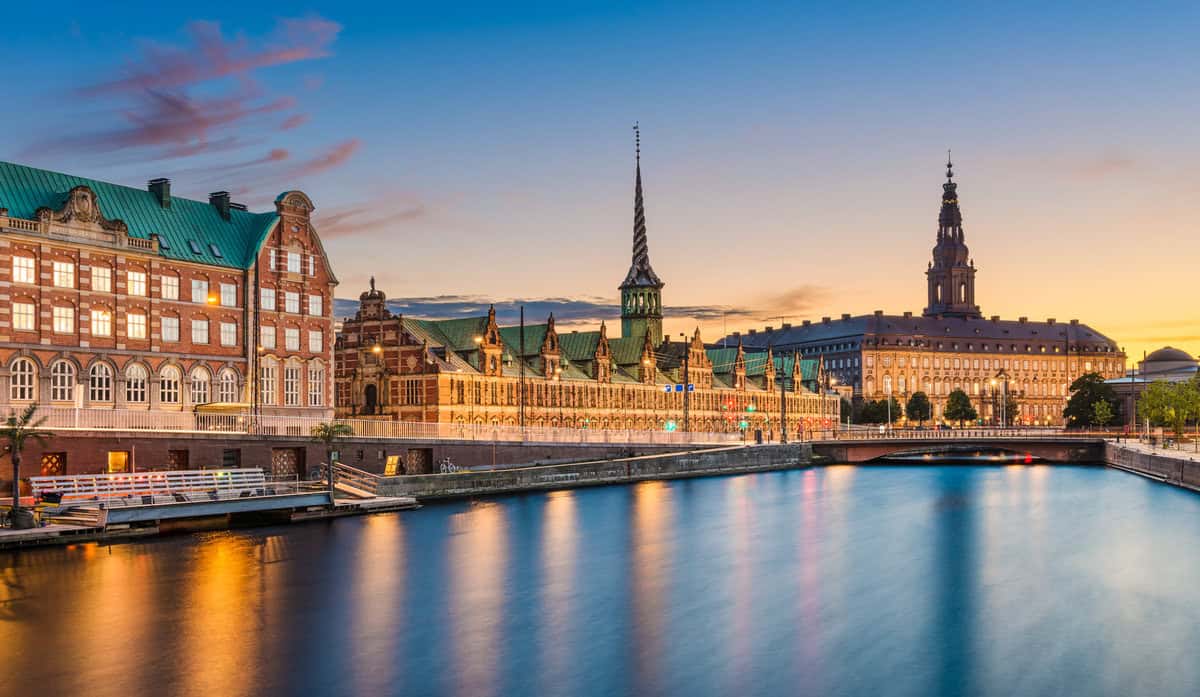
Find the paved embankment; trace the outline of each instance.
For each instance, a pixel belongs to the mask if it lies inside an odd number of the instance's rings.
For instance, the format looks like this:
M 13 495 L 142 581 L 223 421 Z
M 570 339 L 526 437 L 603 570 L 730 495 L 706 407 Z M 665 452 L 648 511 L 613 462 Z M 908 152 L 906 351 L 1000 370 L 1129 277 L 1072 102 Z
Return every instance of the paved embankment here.
M 806 443 L 791 445 L 740 446 L 567 464 L 511 468 L 500 470 L 431 475 L 413 475 L 380 479 L 378 492 L 382 495 L 414 496 L 417 500 L 460 497 L 583 486 L 626 483 L 652 479 L 670 479 L 788 469 L 812 464 L 812 446 Z
M 1107 442 L 1105 449 L 1105 460 L 1107 464 L 1161 481 L 1194 490 L 1200 491 L 1200 454 L 1186 451 L 1157 448 L 1139 442 Z

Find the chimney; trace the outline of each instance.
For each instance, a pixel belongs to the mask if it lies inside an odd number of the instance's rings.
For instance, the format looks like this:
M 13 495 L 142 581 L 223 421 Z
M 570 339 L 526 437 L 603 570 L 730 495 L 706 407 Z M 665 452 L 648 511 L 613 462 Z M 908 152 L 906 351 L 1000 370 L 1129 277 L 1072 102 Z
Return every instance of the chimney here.
M 840 318 L 844 321 L 847 321 L 851 319 L 851 315 L 848 313 L 842 313 Z
M 881 317 L 883 315 L 883 311 L 881 310 L 875 310 L 873 314 L 877 317 Z
M 765 328 L 765 332 L 772 332 L 774 329 L 774 327 L 768 324 Z
M 802 321 L 802 326 L 806 327 L 811 326 L 811 321 L 806 319 Z
M 147 185 L 149 192 L 156 198 L 159 203 L 161 208 L 169 209 L 171 205 L 170 180 L 165 178 L 157 178 L 149 181 Z
M 997 324 L 1000 318 L 998 315 L 994 315 L 990 317 L 990 321 Z
M 1048 317 L 1047 322 L 1049 325 L 1053 325 L 1057 322 L 1055 318 L 1049 318 Z
M 228 205 L 230 205 L 231 209 L 234 209 L 242 211 L 247 211 L 248 209 L 247 204 L 232 202 Z
M 831 322 L 831 318 L 827 316 L 823 317 L 822 318 L 822 323 L 824 324 L 828 324 Z
M 912 312 L 910 311 L 906 311 L 902 314 L 904 318 L 911 318 L 912 316 Z
M 230 195 L 228 191 L 210 192 L 209 199 L 210 203 L 218 212 L 224 220 L 230 220 Z
M 1071 319 L 1070 322 L 1071 325 L 1077 325 L 1079 324 L 1079 320 L 1077 319 Z
M 1023 324 L 1027 322 L 1028 318 L 1024 316 L 1020 316 L 1022 317 L 1019 317 L 1018 322 Z
M 757 330 L 753 328 L 752 328 L 748 330 L 748 334 L 751 335 L 755 335 L 757 332 Z
M 781 328 L 784 330 L 788 330 L 792 327 L 792 323 L 783 323 Z

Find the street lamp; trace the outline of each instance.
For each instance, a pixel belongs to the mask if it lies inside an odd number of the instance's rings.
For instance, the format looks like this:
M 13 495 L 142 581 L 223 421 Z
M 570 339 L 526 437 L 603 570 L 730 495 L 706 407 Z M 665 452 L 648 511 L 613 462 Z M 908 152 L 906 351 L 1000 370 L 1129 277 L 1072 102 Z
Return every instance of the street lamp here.
M 690 386 L 689 377 L 689 369 L 690 347 L 686 334 L 681 332 L 679 335 L 684 341 L 684 349 L 682 366 L 683 370 L 683 432 L 690 432 L 689 407 L 689 390 Z

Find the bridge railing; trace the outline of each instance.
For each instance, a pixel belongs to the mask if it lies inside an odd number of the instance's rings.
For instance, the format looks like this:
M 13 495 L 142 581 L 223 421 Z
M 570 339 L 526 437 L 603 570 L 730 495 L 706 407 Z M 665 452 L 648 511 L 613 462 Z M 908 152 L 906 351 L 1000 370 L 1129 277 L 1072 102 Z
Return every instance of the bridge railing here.
M 1001 439 L 1060 438 L 1095 439 L 1099 436 L 1084 432 L 1076 432 L 1053 428 L 1025 427 L 1003 428 L 932 429 L 928 430 L 906 429 L 858 429 L 837 431 L 834 437 L 838 440 L 926 440 L 937 441 L 960 440 Z

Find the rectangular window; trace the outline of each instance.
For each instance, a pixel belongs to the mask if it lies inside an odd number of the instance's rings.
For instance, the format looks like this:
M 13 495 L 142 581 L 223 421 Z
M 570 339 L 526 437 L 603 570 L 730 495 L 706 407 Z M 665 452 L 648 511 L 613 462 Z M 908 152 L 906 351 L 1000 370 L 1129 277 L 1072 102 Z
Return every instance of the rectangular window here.
M 36 284 L 35 261 L 32 257 L 14 256 L 12 260 L 13 268 L 13 282 L 32 284 Z
M 278 258 L 278 250 L 273 248 L 269 250 L 269 264 L 270 270 L 275 271 L 278 267 L 277 256 Z
M 74 308 L 70 307 L 54 307 L 52 311 L 53 321 L 53 329 L 55 333 L 66 334 L 74 333 L 75 329 L 74 316 Z
M 308 267 L 308 276 L 315 276 L 315 256 L 311 255 L 307 257 Z
M 323 349 L 323 332 L 319 330 L 309 330 L 309 351 L 313 353 L 320 353 Z
M 260 344 L 265 349 L 274 349 L 276 345 L 276 328 L 273 326 L 267 326 L 265 325 L 260 327 Z
M 75 282 L 75 266 L 74 262 L 68 261 L 53 261 L 53 276 L 52 280 L 55 287 L 68 288 L 74 288 Z
M 275 290 L 272 288 L 267 288 L 263 287 L 260 292 L 261 296 L 260 304 L 262 309 L 272 311 L 274 311 L 276 307 L 276 299 Z
M 129 312 L 126 318 L 126 336 L 133 339 L 145 339 L 147 335 L 147 330 L 146 315 L 142 313 Z
M 129 451 L 107 451 L 107 473 L 113 474 L 126 472 L 128 468 L 129 456 Z
M 17 302 L 12 303 L 13 319 L 13 328 L 16 330 L 33 331 L 35 328 L 35 305 L 31 303 Z
M 221 346 L 235 346 L 237 342 L 237 324 L 229 322 L 222 322 L 220 327 L 221 337 Z
M 301 255 L 297 252 L 289 251 L 287 254 L 287 271 L 290 273 L 301 273 Z
M 237 289 L 235 284 L 220 283 L 220 302 L 222 306 L 229 307 L 237 307 Z
M 128 295 L 135 296 L 147 296 L 147 278 L 144 272 L 131 270 L 127 272 L 127 286 L 126 291 Z
M 178 317 L 162 317 L 162 340 L 165 342 L 178 342 L 180 334 L 180 321 Z
M 308 370 L 308 384 L 309 406 L 323 406 L 324 383 L 324 371 L 321 367 L 315 366 L 310 366 Z
M 90 315 L 90 333 L 94 336 L 111 336 L 112 330 L 112 324 L 111 313 L 106 310 L 98 309 L 92 309 Z
M 269 405 L 273 405 L 277 404 L 277 376 L 275 366 L 268 364 L 264 364 L 260 369 L 260 390 L 263 404 Z
M 193 319 L 191 322 L 191 339 L 193 344 L 207 344 L 209 340 L 209 323 L 207 319 Z
M 91 290 L 98 292 L 112 292 L 112 273 L 110 268 L 102 266 L 93 266 L 91 269 Z
M 300 312 L 299 293 L 297 292 L 287 291 L 285 294 L 285 312 L 297 314 Z
M 308 309 L 308 313 L 313 316 L 322 316 L 323 312 L 323 297 L 320 295 L 309 295 Z
M 299 351 L 299 328 L 285 328 L 285 350 L 292 351 Z
M 285 406 L 300 406 L 300 379 L 301 371 L 300 367 L 286 367 L 284 377 L 284 390 Z
M 191 301 L 194 303 L 205 304 L 208 300 L 208 281 L 203 279 L 193 279 L 191 282 Z
M 160 291 L 162 299 L 178 300 L 179 296 L 179 284 L 180 280 L 178 276 L 166 275 L 160 276 Z

